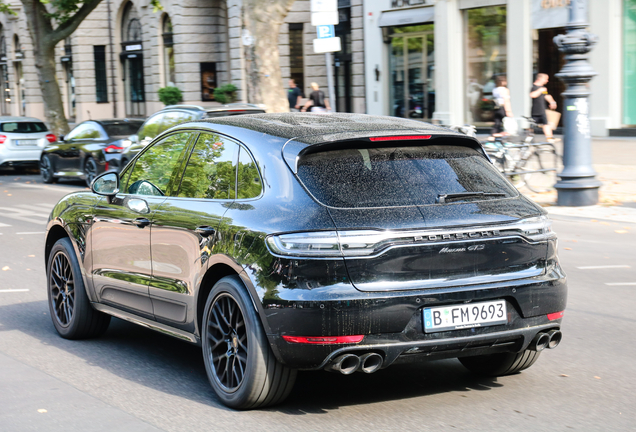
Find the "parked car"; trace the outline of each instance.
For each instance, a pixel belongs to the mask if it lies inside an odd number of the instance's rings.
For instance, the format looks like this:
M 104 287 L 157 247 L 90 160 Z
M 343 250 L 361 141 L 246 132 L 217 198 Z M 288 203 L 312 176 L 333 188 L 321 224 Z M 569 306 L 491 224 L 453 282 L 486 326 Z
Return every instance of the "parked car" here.
M 164 131 L 174 126 L 185 122 L 207 118 L 211 118 L 249 114 L 258 114 L 266 112 L 260 107 L 254 104 L 234 103 L 224 105 L 204 108 L 204 107 L 193 105 L 174 105 L 168 106 L 153 115 L 147 119 L 137 133 L 131 136 L 124 143 L 125 147 L 121 159 L 121 168 L 123 168 L 134 156 L 157 136 Z
M 60 178 L 77 178 L 84 179 L 89 187 L 93 180 L 98 174 L 113 169 L 118 171 L 121 154 L 124 149 L 122 142 L 131 134 L 136 132 L 143 123 L 143 120 L 129 119 L 114 119 L 112 120 L 91 120 L 83 122 L 78 125 L 65 136 L 60 136 L 59 141 L 51 143 L 44 148 L 40 161 L 40 169 L 44 183 L 51 183 Z
M 36 118 L 22 117 L 6 117 L 0 117 L 0 166 L 9 165 L 38 164 L 43 148 L 48 144 L 56 141 L 55 135 L 51 133 L 46 125 L 40 120 Z
M 54 326 L 63 338 L 76 339 L 100 336 L 115 316 L 201 346 L 208 379 L 222 402 L 239 410 L 281 403 L 290 392 L 298 370 L 327 370 L 348 374 L 358 371 L 371 373 L 396 363 L 455 357 L 474 373 L 499 376 L 530 368 L 544 348 L 555 348 L 561 339 L 561 322 L 566 303 L 566 279 L 556 254 L 557 241 L 545 210 L 519 193 L 490 162 L 477 139 L 413 120 L 350 114 L 317 115 L 288 113 L 210 119 L 182 124 L 159 136 L 119 173 L 109 172 L 97 177 L 90 192 L 78 192 L 64 197 L 53 210 L 46 231 L 45 252 L 50 310 Z

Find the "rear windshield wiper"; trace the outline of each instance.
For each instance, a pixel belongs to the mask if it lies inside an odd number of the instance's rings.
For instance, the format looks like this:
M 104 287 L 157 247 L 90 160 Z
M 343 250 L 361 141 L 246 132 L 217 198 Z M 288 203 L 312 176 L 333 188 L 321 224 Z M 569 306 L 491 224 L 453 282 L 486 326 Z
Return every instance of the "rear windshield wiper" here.
M 455 199 L 467 197 L 489 197 L 506 196 L 506 193 L 497 193 L 475 192 L 457 192 L 459 193 L 438 194 L 436 201 L 438 203 L 445 203 L 450 200 Z

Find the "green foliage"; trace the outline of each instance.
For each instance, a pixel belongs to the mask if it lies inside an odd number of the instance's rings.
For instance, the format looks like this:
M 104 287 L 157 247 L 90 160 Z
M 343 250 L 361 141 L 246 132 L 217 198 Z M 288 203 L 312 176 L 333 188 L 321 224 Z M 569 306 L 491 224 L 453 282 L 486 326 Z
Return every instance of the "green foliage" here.
M 0 13 L 4 13 L 8 15 L 10 15 L 17 16 L 17 12 L 10 8 L 10 5 L 0 1 Z
M 215 88 L 214 93 L 214 97 L 217 102 L 224 104 L 231 103 L 236 100 L 236 95 L 237 87 L 232 84 L 226 84 L 222 86 Z
M 158 92 L 159 100 L 166 105 L 172 105 L 180 103 L 183 100 L 182 93 L 179 88 L 175 87 L 168 86 L 168 87 L 159 88 Z

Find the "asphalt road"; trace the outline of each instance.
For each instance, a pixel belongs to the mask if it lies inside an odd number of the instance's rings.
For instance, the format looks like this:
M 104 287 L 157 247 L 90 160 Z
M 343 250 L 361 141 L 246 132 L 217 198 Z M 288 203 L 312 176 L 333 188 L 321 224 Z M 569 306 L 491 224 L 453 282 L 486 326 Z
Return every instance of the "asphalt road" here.
M 65 193 L 84 188 L 83 184 L 42 185 L 38 175 L 0 171 L 0 429 L 4 431 L 185 431 L 222 430 L 226 431 L 373 430 L 476 430 L 493 431 L 564 430 L 607 431 L 634 430 L 636 419 L 636 337 L 636 224 L 558 216 L 554 226 L 560 238 L 560 255 L 569 280 L 569 300 L 563 326 L 564 340 L 557 349 L 543 353 L 536 365 L 521 374 L 491 380 L 470 375 L 456 360 L 437 361 L 415 366 L 395 366 L 371 375 L 356 374 L 348 376 L 323 372 L 301 373 L 292 394 L 284 405 L 260 411 L 236 412 L 221 406 L 208 384 L 199 348 L 114 318 L 104 337 L 86 341 L 66 341 L 56 334 L 47 309 L 43 255 L 45 225 L 50 209 Z

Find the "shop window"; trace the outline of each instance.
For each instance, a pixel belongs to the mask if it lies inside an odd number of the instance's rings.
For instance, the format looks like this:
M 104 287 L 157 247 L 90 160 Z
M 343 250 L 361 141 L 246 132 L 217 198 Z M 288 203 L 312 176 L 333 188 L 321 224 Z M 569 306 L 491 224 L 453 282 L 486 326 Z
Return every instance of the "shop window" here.
M 507 55 L 506 22 L 507 10 L 505 5 L 472 9 L 466 11 L 467 36 L 466 47 L 466 71 L 467 81 L 466 86 L 467 108 L 466 122 L 478 125 L 490 125 L 494 119 L 495 107 L 492 94 L 497 76 L 505 75 L 507 71 Z
M 106 55 L 105 46 L 101 45 L 97 46 L 94 46 L 94 62 L 95 74 L 96 96 L 96 103 L 104 103 L 108 102 L 107 82 Z
M 636 0 L 624 0 L 624 41 L 623 45 L 624 49 L 623 64 L 624 70 L 623 74 L 624 96 L 623 124 L 627 125 L 636 125 L 636 99 L 634 96 L 636 93 Z

